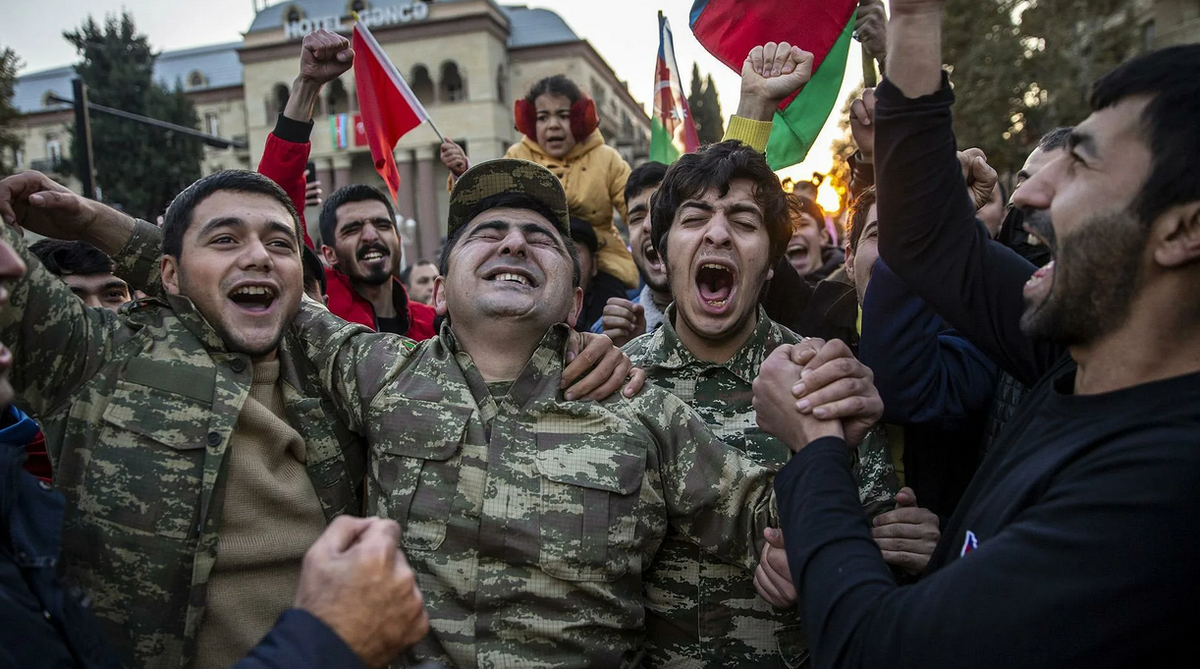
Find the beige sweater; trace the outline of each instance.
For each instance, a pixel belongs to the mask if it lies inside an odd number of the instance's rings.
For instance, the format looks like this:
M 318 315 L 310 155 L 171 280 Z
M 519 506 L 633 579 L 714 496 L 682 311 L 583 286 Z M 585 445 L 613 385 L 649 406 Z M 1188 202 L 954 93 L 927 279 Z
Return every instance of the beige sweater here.
M 197 669 L 224 668 L 233 665 L 271 629 L 279 615 L 293 604 L 303 556 L 327 525 L 321 507 L 305 468 L 306 453 L 303 438 L 287 423 L 279 381 L 279 362 L 255 363 L 253 384 L 232 435 L 217 557 L 207 590 L 207 608 L 198 633 L 196 663 Z

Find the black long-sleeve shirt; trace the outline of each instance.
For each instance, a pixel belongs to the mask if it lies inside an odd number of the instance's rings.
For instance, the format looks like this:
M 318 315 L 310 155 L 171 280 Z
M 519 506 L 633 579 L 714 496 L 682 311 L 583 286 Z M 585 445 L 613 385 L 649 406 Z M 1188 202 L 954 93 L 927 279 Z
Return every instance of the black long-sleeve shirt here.
M 1027 262 L 984 240 L 973 223 L 954 152 L 949 89 L 910 102 L 886 80 L 877 90 L 877 153 L 881 252 L 891 267 L 958 329 L 1021 378 L 1039 380 L 986 459 L 949 522 L 923 581 L 910 586 L 895 586 L 858 505 L 844 442 L 830 437 L 812 442 L 776 478 L 782 527 L 817 667 L 961 668 L 1157 666 L 1174 657 L 1186 657 L 1200 623 L 1200 573 L 1195 566 L 1200 544 L 1194 521 L 1200 511 L 1200 373 L 1096 395 L 1073 395 L 1075 364 L 1060 348 L 1020 334 L 1021 286 L 1033 270 Z

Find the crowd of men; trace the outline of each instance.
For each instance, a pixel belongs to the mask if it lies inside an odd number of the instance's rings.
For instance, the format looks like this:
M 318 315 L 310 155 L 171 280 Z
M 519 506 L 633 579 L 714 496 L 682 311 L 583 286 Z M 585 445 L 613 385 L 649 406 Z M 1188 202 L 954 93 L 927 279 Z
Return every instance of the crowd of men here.
M 813 55 L 786 43 L 764 43 L 746 55 L 739 105 L 724 139 L 667 164 L 625 165 L 602 141 L 591 99 L 561 74 L 539 82 L 514 111 L 523 139 L 506 158 L 475 163 L 452 141 L 441 146 L 451 177 L 447 235 L 437 258 L 405 263 L 391 199 L 370 184 L 342 186 L 320 202 L 319 240 L 310 240 L 302 214 L 315 189 L 306 176 L 313 106 L 323 86 L 348 71 L 354 59 L 347 38 L 321 30 L 304 37 L 298 76 L 256 170 L 209 174 L 179 193 L 156 226 L 76 194 L 35 171 L 0 180 L 0 667 L 800 667 L 1134 667 L 1178 662 L 1198 625 L 1195 514 L 1200 468 L 1200 186 L 1191 167 L 1200 150 L 1200 46 L 1174 47 L 1136 57 L 1094 82 L 1090 115 L 1042 137 L 1007 192 L 979 149 L 958 150 L 953 132 L 951 77 L 941 68 L 942 0 L 891 0 L 891 18 L 869 1 L 856 30 L 886 68 L 884 80 L 851 105 L 853 200 L 841 233 L 802 187 L 787 193 L 764 156 L 775 108 L 809 81 Z

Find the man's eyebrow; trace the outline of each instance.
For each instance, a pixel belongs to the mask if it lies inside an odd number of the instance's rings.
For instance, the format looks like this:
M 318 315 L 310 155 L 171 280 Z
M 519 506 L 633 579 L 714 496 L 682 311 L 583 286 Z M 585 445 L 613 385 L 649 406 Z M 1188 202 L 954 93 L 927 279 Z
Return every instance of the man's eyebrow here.
M 128 284 L 120 279 L 116 279 L 106 282 L 100 287 L 100 291 L 104 291 L 116 289 L 123 289 L 128 290 Z
M 204 236 L 222 228 L 244 228 L 246 224 L 242 219 L 235 217 L 219 217 L 211 219 L 202 226 L 199 232 L 199 236 Z
M 1075 129 L 1070 133 L 1067 143 L 1069 150 L 1074 151 L 1077 149 L 1088 156 L 1097 156 L 1097 149 L 1094 136 L 1088 132 Z
M 726 209 L 730 213 L 740 213 L 747 212 L 757 214 L 761 216 L 762 213 L 760 208 L 755 203 L 740 201 L 729 205 Z
M 1019 180 L 1022 179 L 1028 179 L 1031 175 L 1024 169 L 1020 169 L 1017 173 L 1015 178 Z
M 698 200 L 687 200 L 680 205 L 678 209 L 695 208 L 710 212 L 715 212 L 715 207 L 708 203 Z
M 638 204 L 631 208 L 629 208 L 628 212 L 631 216 L 634 213 L 639 213 L 648 210 L 648 203 L 643 203 Z

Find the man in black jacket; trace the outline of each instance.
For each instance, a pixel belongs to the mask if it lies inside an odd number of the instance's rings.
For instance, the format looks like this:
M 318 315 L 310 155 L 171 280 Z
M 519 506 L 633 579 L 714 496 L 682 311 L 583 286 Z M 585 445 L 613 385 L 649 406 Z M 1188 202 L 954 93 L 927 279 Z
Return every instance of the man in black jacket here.
M 1191 652 L 1191 637 L 1200 626 L 1200 576 L 1194 568 L 1200 537 L 1194 530 L 1200 475 L 1200 184 L 1194 177 L 1200 144 L 1200 46 L 1175 47 L 1136 58 L 1104 76 L 1092 90 L 1092 114 L 1072 131 L 1067 150 L 1024 184 L 1015 203 L 1033 215 L 1025 225 L 1051 249 L 1053 260 L 1040 269 L 994 241 L 976 224 L 955 151 L 950 112 L 953 95 L 941 70 L 941 0 L 893 0 L 887 80 L 878 89 L 876 154 L 882 256 L 899 277 L 999 365 L 1033 388 L 986 458 L 943 533 L 926 579 L 902 589 L 892 584 L 856 500 L 839 425 L 798 413 L 790 389 L 801 371 L 784 349 L 770 357 L 754 387 L 760 424 L 800 452 L 776 479 L 788 560 L 801 597 L 817 667 L 1117 667 L 1161 665 Z M 981 155 L 967 161 L 968 183 L 985 172 Z M 817 385 L 811 372 L 804 380 L 809 393 Z

